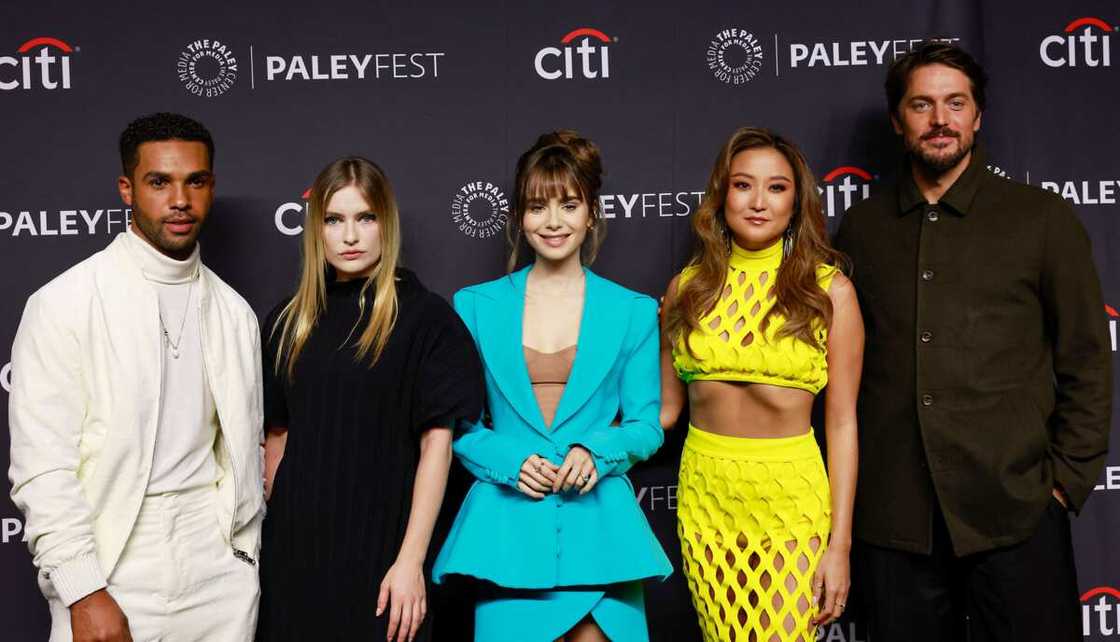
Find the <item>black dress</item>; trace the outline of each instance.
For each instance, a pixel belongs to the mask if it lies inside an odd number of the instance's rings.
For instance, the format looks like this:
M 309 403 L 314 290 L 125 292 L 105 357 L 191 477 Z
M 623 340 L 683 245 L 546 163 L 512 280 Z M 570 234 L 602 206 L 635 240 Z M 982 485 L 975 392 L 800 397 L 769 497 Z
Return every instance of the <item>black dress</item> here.
M 257 640 L 385 640 L 389 613 L 375 617 L 380 582 L 397 556 L 406 529 L 423 430 L 437 426 L 454 426 L 458 419 L 477 419 L 483 406 L 482 367 L 471 337 L 455 312 L 441 297 L 426 290 L 411 271 L 398 271 L 399 316 L 381 358 L 371 369 L 368 358 L 358 363 L 354 346 L 372 309 L 373 297 L 368 291 L 364 314 L 359 312 L 360 281 L 328 283 L 327 308 L 304 347 L 291 380 L 275 373 L 274 362 L 279 333 L 271 332 L 282 305 L 276 307 L 262 326 L 266 425 L 289 428 L 285 453 L 276 475 L 264 525 L 260 570 L 262 590 Z M 430 626 L 424 625 L 416 640 L 430 640 Z

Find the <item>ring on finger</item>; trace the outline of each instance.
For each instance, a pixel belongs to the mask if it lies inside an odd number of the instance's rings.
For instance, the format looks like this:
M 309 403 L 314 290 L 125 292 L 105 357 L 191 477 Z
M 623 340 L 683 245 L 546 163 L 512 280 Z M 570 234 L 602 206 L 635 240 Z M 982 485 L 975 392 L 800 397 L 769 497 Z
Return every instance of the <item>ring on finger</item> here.
M 581 477 L 581 484 L 585 484 L 589 482 L 591 478 L 591 474 L 586 474 Z

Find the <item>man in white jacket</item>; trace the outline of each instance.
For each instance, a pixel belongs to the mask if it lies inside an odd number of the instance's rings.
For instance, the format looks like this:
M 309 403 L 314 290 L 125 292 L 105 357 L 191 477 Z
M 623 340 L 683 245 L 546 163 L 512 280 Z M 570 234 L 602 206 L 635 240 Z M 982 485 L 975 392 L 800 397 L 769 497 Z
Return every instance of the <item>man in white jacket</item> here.
M 123 175 L 117 180 L 121 198 L 132 210 L 131 225 L 105 248 L 47 283 L 29 298 L 13 345 L 10 405 L 12 499 L 26 516 L 26 537 L 52 617 L 51 641 L 251 640 L 255 626 L 259 586 L 257 568 L 260 526 L 264 511 L 259 452 L 262 424 L 259 334 L 255 313 L 241 297 L 200 262 L 197 237 L 213 203 L 213 142 L 206 128 L 183 115 L 159 113 L 136 120 L 120 136 Z

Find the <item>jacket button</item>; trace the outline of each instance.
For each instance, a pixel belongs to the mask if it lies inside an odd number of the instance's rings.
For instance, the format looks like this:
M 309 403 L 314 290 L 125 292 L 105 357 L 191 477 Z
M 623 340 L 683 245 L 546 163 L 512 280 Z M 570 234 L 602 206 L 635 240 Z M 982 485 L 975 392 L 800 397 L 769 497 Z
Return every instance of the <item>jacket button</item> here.
M 933 395 L 928 394 L 924 394 L 921 398 L 921 402 L 923 406 L 932 406 L 934 401 Z
M 929 343 L 932 341 L 933 337 L 932 333 L 928 331 L 920 333 L 920 341 L 924 343 Z
M 922 280 L 926 281 L 930 281 L 934 278 L 935 274 L 933 270 L 926 269 L 921 274 Z
M 940 218 L 936 210 L 929 210 L 926 216 L 928 221 L 935 222 Z

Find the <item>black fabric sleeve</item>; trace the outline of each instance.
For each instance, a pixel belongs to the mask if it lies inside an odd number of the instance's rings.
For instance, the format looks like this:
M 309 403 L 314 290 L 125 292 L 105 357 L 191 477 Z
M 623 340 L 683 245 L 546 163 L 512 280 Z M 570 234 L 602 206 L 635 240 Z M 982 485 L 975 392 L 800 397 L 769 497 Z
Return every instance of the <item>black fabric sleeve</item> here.
M 431 294 L 426 310 L 426 339 L 419 366 L 414 401 L 412 426 L 417 433 L 436 427 L 455 428 L 460 420 L 477 421 L 481 414 L 484 402 L 484 385 L 481 361 L 470 333 L 453 309 L 439 295 Z
M 281 372 L 277 373 L 276 356 L 279 346 L 280 330 L 275 327 L 281 311 L 287 303 L 286 299 L 275 307 L 267 316 L 261 325 L 262 373 L 265 430 L 272 428 L 288 428 L 289 420 L 285 387 L 286 375 L 284 375 L 285 365 L 281 363 Z
M 1052 343 L 1056 404 L 1049 420 L 1051 433 L 1050 456 L 1055 480 L 1065 493 L 1075 511 L 1079 512 L 1091 493 L 1105 464 L 1111 424 L 1112 392 L 1111 347 L 1104 316 L 1104 308 L 1099 281 L 1087 233 L 1070 206 L 1057 197 L 1050 197 L 1051 210 L 1047 218 L 1046 247 L 1041 285 L 1041 298 Z

